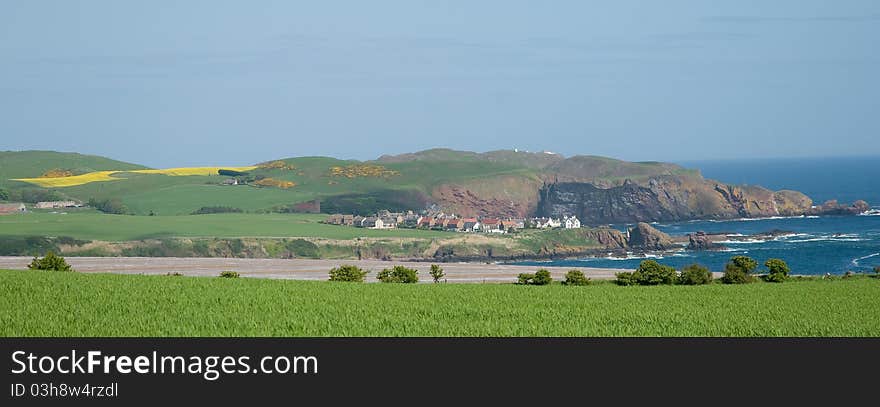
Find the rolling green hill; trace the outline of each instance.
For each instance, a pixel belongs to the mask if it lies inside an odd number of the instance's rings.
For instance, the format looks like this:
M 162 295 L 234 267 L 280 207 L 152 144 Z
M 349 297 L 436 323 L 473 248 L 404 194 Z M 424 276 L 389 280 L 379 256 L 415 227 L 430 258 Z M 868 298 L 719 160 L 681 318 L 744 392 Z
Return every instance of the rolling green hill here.
M 446 211 L 467 216 L 529 216 L 538 213 L 542 187 L 549 183 L 562 182 L 589 184 L 604 188 L 618 187 L 630 180 L 653 190 L 644 192 L 646 199 L 662 198 L 660 202 L 648 202 L 644 204 L 662 207 L 674 204 L 687 209 L 678 212 L 708 217 L 743 216 L 741 212 L 754 200 L 759 208 L 769 208 L 773 199 L 781 206 L 791 206 L 794 213 L 810 199 L 796 195 L 797 206 L 766 190 L 739 190 L 719 188 L 717 182 L 703 179 L 698 172 L 672 164 L 655 162 L 630 162 L 595 156 L 577 156 L 566 158 L 556 153 L 501 150 L 481 153 L 443 149 L 433 149 L 363 162 L 323 157 L 296 157 L 267 162 L 247 171 L 247 185 L 222 185 L 229 176 L 179 173 L 125 173 L 145 167 L 100 157 L 77 154 L 42 151 L 0 152 L 0 188 L 13 192 L 9 198 L 30 201 L 70 198 L 85 202 L 92 199 L 121 201 L 132 214 L 187 215 L 203 207 L 222 206 L 237 208 L 247 212 L 279 212 L 296 211 L 295 204 L 319 199 L 325 212 L 369 214 L 379 209 L 417 210 L 433 204 Z M 34 182 L 14 181 L 13 178 L 36 178 L 54 168 L 84 176 L 70 179 L 80 184 L 46 189 Z
M 0 185 L 8 185 L 16 182 L 8 180 L 15 178 L 23 178 L 38 177 L 48 170 L 56 169 L 67 169 L 79 174 L 104 170 L 135 170 L 149 168 L 139 165 L 110 159 L 104 157 L 74 153 L 47 151 L 37 151 L 0 151 Z

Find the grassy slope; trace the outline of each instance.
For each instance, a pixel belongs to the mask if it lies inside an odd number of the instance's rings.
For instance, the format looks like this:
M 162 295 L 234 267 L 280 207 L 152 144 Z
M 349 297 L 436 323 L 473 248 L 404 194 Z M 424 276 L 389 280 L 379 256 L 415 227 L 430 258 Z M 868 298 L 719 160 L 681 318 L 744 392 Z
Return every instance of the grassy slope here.
M 19 178 L 38 177 L 46 171 L 57 168 L 74 170 L 79 173 L 103 170 L 129 170 L 144 169 L 148 167 L 114 160 L 103 157 L 73 153 L 65 153 L 49 151 L 24 151 L 18 152 L 0 151 L 0 185 L 27 185 L 16 181 L 8 181 L 12 178 Z
M 480 154 L 447 150 L 433 150 L 414 154 L 419 160 L 391 162 L 370 162 L 398 171 L 400 175 L 384 178 L 333 178 L 328 175 L 330 167 L 352 165 L 360 162 L 323 157 L 302 157 L 283 160 L 295 166 L 295 170 L 262 169 L 253 171 L 254 174 L 296 182 L 297 186 L 288 189 L 218 186 L 221 176 L 188 176 L 176 177 L 161 175 L 125 174 L 126 180 L 103 182 L 56 189 L 65 194 L 84 201 L 93 198 L 118 198 L 137 214 L 157 213 L 166 215 L 187 214 L 203 206 L 233 206 L 249 211 L 265 210 L 277 206 L 337 195 L 377 192 L 392 194 L 399 190 L 417 191 L 429 196 L 436 186 L 443 184 L 467 185 L 470 190 L 506 196 L 521 197 L 511 180 L 523 179 L 522 185 L 531 185 L 540 178 L 542 167 L 548 164 L 543 156 L 509 152 L 496 152 Z M 7 180 L 11 178 L 35 177 L 52 168 L 68 168 L 80 171 L 92 170 L 137 169 L 144 167 L 99 157 L 67 153 L 29 151 L 25 152 L 0 152 L 0 186 L 19 187 L 34 187 L 28 184 Z M 626 163 L 614 160 L 588 157 L 559 164 L 562 171 L 593 171 L 597 177 L 618 177 L 629 172 L 636 176 L 667 171 L 662 165 L 638 163 Z M 500 176 L 507 180 L 501 192 L 492 190 Z
M 89 211 L 62 214 L 40 213 L 0 216 L 0 235 L 11 236 L 67 236 L 80 239 L 116 241 L 161 237 L 319 237 L 331 239 L 351 239 L 357 237 L 440 237 L 453 235 L 452 233 L 406 229 L 376 230 L 330 225 L 318 223 L 326 215 L 288 214 L 231 214 L 164 216 L 143 216 L 109 215 Z
M 360 284 L 271 280 L 109 275 L 49 272 L 0 271 L 0 335 L 5 336 L 876 336 L 880 335 L 880 314 L 876 314 L 876 299 L 880 293 L 880 280 L 870 278 L 773 284 L 647 287 L 622 287 L 606 284 L 584 287 L 533 287 L 509 285 L 406 285 Z

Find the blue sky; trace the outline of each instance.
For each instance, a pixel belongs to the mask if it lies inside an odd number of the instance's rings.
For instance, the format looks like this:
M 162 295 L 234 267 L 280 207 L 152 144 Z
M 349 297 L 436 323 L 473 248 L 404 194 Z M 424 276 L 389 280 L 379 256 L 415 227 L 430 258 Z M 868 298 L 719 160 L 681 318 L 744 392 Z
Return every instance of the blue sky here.
M 315 155 L 363 159 L 439 146 L 478 151 L 512 148 L 610 156 L 630 160 L 691 160 L 725 158 L 880 154 L 880 78 L 880 2 L 872 1 L 513 1 L 149 1 L 45 1 L 0 2 L 0 150 L 45 149 L 91 153 L 154 166 L 247 164 L 281 157 Z

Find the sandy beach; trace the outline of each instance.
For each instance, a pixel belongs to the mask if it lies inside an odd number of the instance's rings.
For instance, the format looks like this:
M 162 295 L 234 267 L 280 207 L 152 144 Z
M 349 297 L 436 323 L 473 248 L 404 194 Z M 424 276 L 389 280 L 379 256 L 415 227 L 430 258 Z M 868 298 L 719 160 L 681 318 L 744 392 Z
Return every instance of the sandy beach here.
M 158 275 L 175 272 L 190 276 L 216 276 L 222 271 L 237 271 L 242 277 L 307 280 L 327 280 L 330 268 L 345 264 L 353 264 L 370 271 L 367 277 L 367 281 L 374 281 L 378 271 L 397 265 L 403 265 L 419 270 L 419 276 L 422 282 L 430 282 L 429 269 L 431 263 L 423 262 L 401 262 L 370 260 L 344 260 L 201 258 L 89 257 L 66 257 L 67 262 L 78 272 L 91 273 L 148 274 Z M 533 273 L 539 267 L 478 263 L 437 263 L 442 266 L 446 274 L 445 280 L 450 283 L 485 283 L 515 282 L 519 273 Z M 31 257 L 0 257 L 0 269 L 26 269 Z M 628 270 L 599 268 L 577 268 L 593 279 L 613 279 L 615 273 Z M 573 268 L 547 267 L 554 279 L 564 279 L 564 273 Z

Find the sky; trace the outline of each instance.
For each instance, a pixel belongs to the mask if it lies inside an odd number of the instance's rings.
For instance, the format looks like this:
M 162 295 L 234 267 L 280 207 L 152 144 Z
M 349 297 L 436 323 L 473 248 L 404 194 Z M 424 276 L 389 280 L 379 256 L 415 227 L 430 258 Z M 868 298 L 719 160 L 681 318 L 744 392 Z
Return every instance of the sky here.
M 195 165 L 243 165 L 284 157 L 319 155 L 361 159 L 438 147 L 477 151 L 508 149 L 611 156 L 622 159 L 667 161 L 773 157 L 880 155 L 880 2 L 872 0 L 561 1 L 474 0 L 420 1 L 80 1 L 0 1 L 0 150 L 44 149 L 95 154 L 156 167 Z

